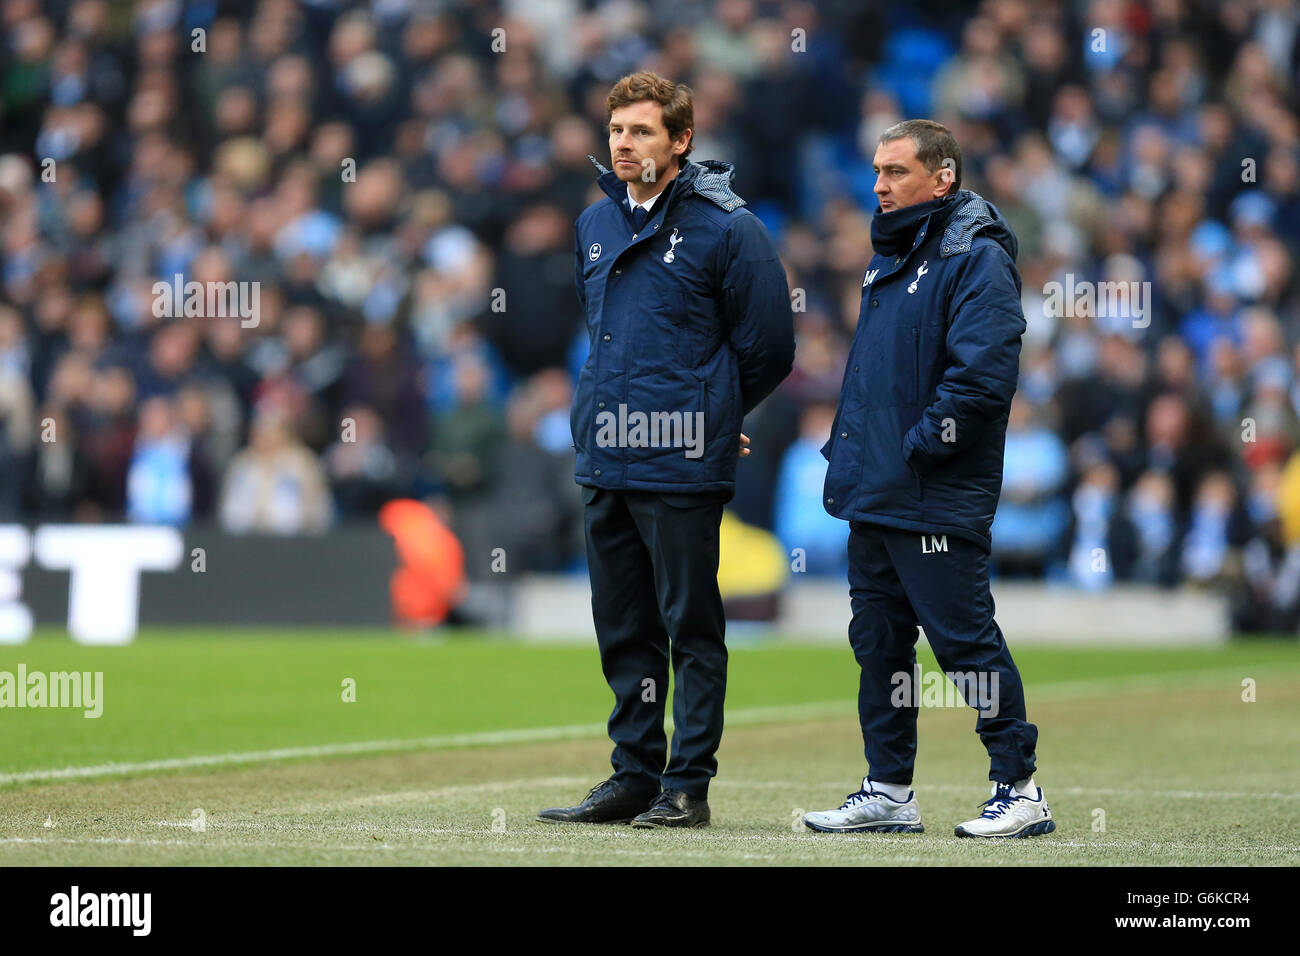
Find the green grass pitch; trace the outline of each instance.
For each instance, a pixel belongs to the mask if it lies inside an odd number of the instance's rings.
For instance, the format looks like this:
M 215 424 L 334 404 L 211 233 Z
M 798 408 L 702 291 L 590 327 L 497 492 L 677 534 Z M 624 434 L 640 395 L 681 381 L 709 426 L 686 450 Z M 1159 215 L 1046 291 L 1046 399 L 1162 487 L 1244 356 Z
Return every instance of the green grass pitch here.
M 1294 642 L 1239 642 L 1220 650 L 1012 649 L 1026 682 L 1030 717 L 1040 728 L 1039 773 L 1059 828 L 1048 837 L 992 843 L 955 839 L 952 831 L 987 795 L 987 761 L 966 708 L 922 708 L 916 786 L 927 830 L 919 835 L 824 835 L 797 826 L 799 812 L 836 806 L 865 773 L 855 707 L 857 667 L 847 646 L 735 642 L 730 659 L 727 726 L 711 795 L 713 827 L 687 832 L 556 826 L 534 822 L 537 809 L 575 802 L 609 772 L 604 723 L 612 704 L 593 645 L 523 645 L 488 635 L 413 639 L 382 631 L 319 632 L 149 631 L 127 648 L 88 648 L 47 630 L 26 645 L 0 647 L 0 671 L 103 671 L 103 716 L 95 720 L 69 709 L 0 709 L 0 865 L 786 864 L 921 865 L 1004 864 L 1297 865 L 1300 858 L 1300 649 Z M 1255 701 L 1242 700 L 1245 680 L 1253 681 Z M 936 667 L 921 641 L 922 667 Z M 350 679 L 357 699 L 343 700 Z

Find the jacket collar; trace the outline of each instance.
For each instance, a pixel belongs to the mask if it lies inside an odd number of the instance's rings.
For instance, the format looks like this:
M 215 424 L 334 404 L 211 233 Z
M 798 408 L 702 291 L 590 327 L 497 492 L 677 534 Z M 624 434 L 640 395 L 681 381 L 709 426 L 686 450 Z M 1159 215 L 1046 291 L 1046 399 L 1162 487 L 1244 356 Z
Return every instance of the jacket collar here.
M 873 218 L 871 224 L 872 247 L 878 253 L 885 256 L 898 256 L 911 249 L 923 236 L 944 225 L 962 200 L 954 196 L 945 196 L 887 212 L 878 212 Z
M 711 201 L 725 210 L 730 211 L 747 203 L 730 188 L 735 175 L 733 164 L 714 160 L 706 160 L 701 163 L 687 160 L 680 171 L 666 187 L 664 196 L 655 206 L 656 215 L 661 206 L 665 209 L 687 196 L 698 195 Z M 600 173 L 598 183 L 603 191 L 626 210 L 626 184 L 612 171 L 603 166 L 594 156 L 589 155 L 589 160 Z
M 903 257 L 918 245 L 927 236 L 942 228 L 943 234 L 939 254 L 944 258 L 968 252 L 976 235 L 982 232 L 1000 243 L 1014 261 L 1019 253 L 1017 240 L 994 205 L 975 192 L 963 189 L 951 196 L 929 201 L 873 217 L 871 229 L 873 251 L 884 256 Z

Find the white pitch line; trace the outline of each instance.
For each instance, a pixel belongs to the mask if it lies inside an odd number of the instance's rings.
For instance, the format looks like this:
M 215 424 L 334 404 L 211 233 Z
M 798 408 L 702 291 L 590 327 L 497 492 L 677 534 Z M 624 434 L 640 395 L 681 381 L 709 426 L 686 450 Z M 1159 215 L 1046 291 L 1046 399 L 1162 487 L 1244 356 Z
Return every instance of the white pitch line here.
M 225 753 L 133 762 L 113 762 L 105 764 L 25 771 L 0 774 L 0 785 L 109 776 L 310 758 L 368 754 L 410 750 L 436 750 L 495 745 L 550 742 L 601 737 L 607 733 L 606 724 L 585 724 L 479 732 L 412 738 L 377 740 Z M 851 702 L 830 702 L 777 707 L 753 708 L 737 711 L 727 717 L 728 723 L 741 725 L 779 720 L 796 720 L 851 715 Z
M 298 832 L 380 833 L 487 838 L 492 842 L 517 837 L 547 841 L 563 832 L 573 836 L 573 830 L 538 822 L 535 828 L 533 818 L 527 817 L 527 827 L 518 826 L 504 831 L 496 831 L 483 827 L 429 827 L 394 825 L 387 823 L 324 824 L 306 824 L 235 820 L 207 821 L 205 831 Z M 681 839 L 703 843 L 733 842 L 794 843 L 812 844 L 820 839 L 819 835 L 808 832 L 785 835 L 727 833 L 716 830 L 702 830 L 680 835 Z M 613 826 L 595 826 L 581 831 L 586 836 L 629 841 L 654 839 L 629 827 Z M 177 829 L 192 829 L 192 821 L 153 821 L 153 826 Z
M 552 742 L 603 737 L 607 731 L 605 723 L 591 723 L 548 727 L 499 730 L 412 738 L 377 740 L 224 753 L 152 760 L 22 771 L 0 774 L 0 785 L 128 775 L 132 774 L 310 758 L 361 755 L 410 750 L 438 750 L 468 747 Z M 1028 696 L 1060 700 L 1139 693 L 1164 689 L 1186 681 L 1201 683 L 1242 676 L 1251 670 L 1244 666 L 1218 670 L 1194 670 L 1131 677 L 1119 676 L 1080 681 L 1039 684 Z M 740 726 L 786 720 L 807 720 L 853 716 L 853 700 L 743 709 L 726 714 L 727 726 Z M 671 732 L 671 717 L 665 723 Z
M 1051 844 L 1053 845 L 1074 848 L 1094 847 L 1111 848 L 1144 848 L 1148 849 L 1202 851 L 1206 849 L 1204 844 L 1193 845 L 1135 841 L 1069 841 Z M 1300 853 L 1300 847 L 1295 847 L 1276 845 L 1247 845 L 1216 847 L 1216 851 L 1223 850 L 1243 852 L 1257 852 L 1278 851 L 1290 853 Z
M 1120 675 L 1098 678 L 1040 683 L 1026 682 L 1025 691 L 1029 705 L 1039 698 L 1055 700 L 1129 694 L 1162 690 L 1172 686 L 1179 686 L 1212 684 L 1221 680 L 1235 681 L 1234 691 L 1239 694 L 1241 689 L 1240 680 L 1258 671 L 1247 663 L 1230 668 L 1195 669 L 1148 674 Z M 1297 665 L 1286 661 L 1264 665 L 1271 673 L 1284 677 L 1292 677 Z
M 0 839 L 0 844 L 51 845 L 57 844 L 78 845 L 130 845 L 153 846 L 179 846 L 193 849 L 242 850 L 274 849 L 279 850 L 307 850 L 312 852 L 385 850 L 392 851 L 407 849 L 377 842 L 373 845 L 346 846 L 338 845 L 322 847 L 305 844 L 280 844 L 252 843 L 234 844 L 226 843 L 209 846 L 186 840 L 167 840 L 147 838 L 32 838 L 10 837 Z
M 426 835 L 479 835 L 502 836 L 503 834 L 479 829 L 460 827 L 437 828 L 431 827 L 357 824 L 328 824 L 300 825 L 284 823 L 264 823 L 248 821 L 207 822 L 205 831 L 232 831 L 236 830 L 260 832 L 334 832 L 373 833 L 378 832 Z M 192 829 L 192 823 L 181 821 L 154 821 L 154 826 L 178 829 Z
M 282 748 L 257 751 L 234 752 L 134 762 L 113 762 L 104 764 L 15 772 L 0 775 L 0 785 L 19 783 L 126 775 L 136 773 L 279 761 L 306 758 L 369 754 L 405 750 L 436 749 L 536 742 L 547 742 L 596 736 L 605 732 L 605 725 L 588 724 L 436 736 L 420 738 L 377 740 Z
M 413 802 L 424 803 L 461 795 L 511 790 L 523 787 L 564 787 L 592 784 L 591 776 L 567 776 L 490 781 L 471 784 L 450 785 L 432 789 L 405 791 L 360 796 L 327 803 L 305 804 L 295 808 L 297 813 L 330 812 L 355 807 L 379 806 L 388 804 Z
M 890 838 L 883 835 L 836 835 L 814 834 L 769 835 L 694 831 L 684 835 L 686 842 L 711 845 L 710 851 L 696 853 L 684 848 L 667 850 L 601 847 L 599 853 L 619 855 L 713 857 L 719 852 L 740 858 L 775 859 L 776 855 L 729 852 L 723 844 L 741 842 L 836 846 L 837 842 L 859 846 L 900 846 L 920 842 L 915 836 Z M 486 844 L 477 845 L 474 851 L 508 853 L 589 853 L 594 848 L 585 846 L 498 845 L 512 836 L 538 837 L 550 831 L 498 832 L 469 828 L 401 828 L 359 825 L 335 826 L 280 826 L 251 823 L 223 824 L 215 829 L 320 832 L 387 832 L 493 838 Z M 223 842 L 207 844 L 200 840 L 168 840 L 128 837 L 42 838 L 0 837 L 0 844 L 75 844 L 180 846 L 196 849 L 276 849 L 322 851 L 364 851 L 374 849 L 389 851 L 420 852 L 438 847 L 399 846 L 378 841 L 360 846 Z M 1204 845 L 1115 840 L 1060 841 L 1049 839 L 1022 847 L 1037 851 L 1055 848 L 1092 850 L 1114 848 L 1140 849 L 1158 853 L 1176 851 L 1203 851 Z M 1257 852 L 1300 853 L 1300 847 L 1273 845 L 1240 845 L 1221 848 L 1240 853 Z M 598 835 L 651 841 L 655 836 L 602 827 Z M 936 844 L 976 847 L 983 844 L 951 838 L 923 841 L 930 848 Z M 800 854 L 784 851 L 779 858 L 825 859 L 822 854 Z M 894 861 L 927 862 L 928 858 L 888 857 Z M 177 825 L 161 821 L 155 825 Z
M 335 845 L 244 843 L 228 842 L 207 846 L 190 841 L 141 838 L 62 838 L 56 839 L 0 838 L 0 844 L 50 845 L 54 844 L 93 845 L 183 846 L 195 849 L 254 851 L 267 849 L 305 851 L 315 853 L 384 851 L 388 852 L 419 853 L 440 849 L 433 847 L 410 847 L 379 843 L 355 846 Z M 600 848 L 601 855 L 713 859 L 718 857 L 718 852 L 697 852 L 681 849 Z M 588 854 L 591 848 L 561 846 L 536 847 L 528 846 L 487 846 L 476 848 L 488 853 L 567 854 Z M 724 849 L 721 854 L 726 858 L 787 861 L 799 859 L 824 862 L 827 858 L 818 854 L 764 854 L 741 852 L 728 852 Z M 925 858 L 891 856 L 878 862 L 934 862 Z
M 802 853 L 790 850 L 770 854 L 746 852 L 717 845 L 730 841 L 795 842 L 807 845 L 822 844 L 829 847 L 841 842 L 856 848 L 902 846 L 916 838 L 887 839 L 882 835 L 812 835 L 783 837 L 762 835 L 711 834 L 698 831 L 689 834 L 690 841 L 714 845 L 710 850 L 696 851 L 684 847 L 668 849 L 599 847 L 600 855 L 713 859 L 722 858 L 762 860 L 834 862 L 836 858 L 820 853 Z M 357 846 L 225 841 L 211 844 L 190 840 L 167 840 L 148 838 L 11 838 L 0 838 L 0 844 L 43 845 L 106 845 L 175 846 L 216 851 L 254 851 L 270 849 L 318 853 L 379 851 L 408 853 L 437 852 L 441 847 L 401 846 L 379 842 Z M 1135 841 L 1055 841 L 1048 838 L 1040 842 L 1015 845 L 1014 849 L 1021 851 L 1016 858 L 1023 861 L 1025 854 L 1057 849 L 1085 849 L 1128 848 L 1160 853 L 1175 851 L 1203 851 L 1205 846 Z M 593 847 L 560 845 L 542 846 L 493 844 L 489 843 L 474 846 L 474 852 L 505 854 L 591 854 Z M 874 864 L 897 863 L 935 863 L 935 857 L 904 856 L 885 853 L 864 858 Z M 1300 847 L 1246 845 L 1222 848 L 1239 852 L 1300 852 Z M 431 834 L 459 833 L 463 835 L 491 836 L 500 841 L 511 835 L 477 830 L 424 830 Z M 929 848 L 954 845 L 974 847 L 982 844 L 953 837 L 924 843 Z M 651 836 L 637 835 L 638 839 L 655 839 Z
M 315 833 L 326 832 L 400 834 L 486 838 L 493 843 L 521 837 L 526 840 L 548 840 L 562 828 L 540 824 L 533 826 L 530 818 L 527 828 L 499 831 L 478 827 L 438 827 L 396 826 L 386 823 L 320 824 L 276 823 L 241 820 L 207 822 L 208 831 L 294 832 Z M 751 833 L 730 833 L 715 828 L 685 832 L 674 835 L 683 842 L 713 845 L 736 843 L 789 844 L 811 845 L 817 843 L 831 845 L 838 839 L 848 838 L 863 845 L 884 844 L 905 845 L 916 841 L 916 836 L 817 834 L 805 832 L 781 834 Z M 1204 846 L 1131 840 L 1064 841 L 1045 840 L 1037 845 L 1089 849 L 1115 847 L 1146 849 L 1157 851 L 1203 850 Z M 653 835 L 622 827 L 592 827 L 576 831 L 585 835 L 629 841 L 655 839 Z M 1300 853 L 1300 846 L 1242 844 L 1223 848 L 1238 852 L 1273 852 Z M 155 826 L 182 829 L 192 826 L 188 821 L 154 821 Z M 940 839 L 944 844 L 978 846 L 978 842 L 964 841 L 954 836 Z M 932 846 L 936 841 L 932 838 L 925 843 Z
M 21 844 L 42 845 L 65 844 L 128 844 L 194 846 L 194 842 L 182 840 L 167 840 L 143 838 L 116 838 L 112 837 L 92 838 L 43 838 L 5 837 L 0 839 L 0 844 Z
M 565 787 L 589 784 L 593 778 L 589 776 L 523 778 L 454 785 L 424 790 L 402 791 L 361 796 L 330 802 L 301 805 L 294 810 L 298 813 L 336 812 L 346 809 L 406 803 L 428 803 L 453 797 L 526 788 Z M 1098 787 L 1052 787 L 1047 788 L 1053 795 L 1084 796 L 1113 796 L 1199 800 L 1204 799 L 1263 799 L 1289 801 L 1300 800 L 1300 793 L 1276 792 L 1167 790 L 1151 790 Z M 816 782 L 731 779 L 723 777 L 712 780 L 712 788 L 783 790 L 807 792 L 838 789 L 845 785 L 845 781 Z M 918 793 L 935 792 L 981 794 L 981 785 L 950 783 L 924 783 L 917 786 Z M 192 821 L 181 821 L 176 825 L 188 827 Z
M 829 849 L 838 840 L 858 846 L 902 846 L 919 841 L 916 837 L 885 840 L 882 835 L 841 835 L 809 834 L 782 836 L 763 834 L 737 834 L 717 832 L 701 832 L 688 835 L 687 842 L 712 846 L 710 853 L 691 854 L 686 851 L 652 851 L 606 847 L 550 845 L 537 847 L 531 840 L 548 838 L 535 830 L 499 832 L 469 828 L 432 828 L 353 825 L 323 826 L 269 825 L 239 822 L 210 827 L 224 830 L 286 833 L 290 832 L 385 833 L 421 836 L 489 837 L 486 842 L 476 841 L 475 851 L 528 853 L 589 852 L 658 855 L 709 855 L 728 852 L 727 845 L 737 843 L 824 845 Z M 1032 845 L 1039 850 L 1057 847 L 1086 850 L 1117 848 L 1144 850 L 1154 853 L 1205 850 L 1203 845 L 1133 841 L 1065 841 L 1045 840 Z M 1300 853 L 1300 847 L 1245 844 L 1220 848 L 1235 853 Z M 609 828 L 601 831 L 600 836 L 631 840 L 650 840 L 656 837 Z M 934 848 L 936 844 L 973 847 L 981 844 L 953 837 L 925 840 L 924 845 Z M 501 846 L 502 842 L 520 836 L 529 841 L 527 845 Z M 437 846 L 400 846 L 389 847 L 414 851 L 433 849 Z M 176 845 L 199 846 L 201 841 L 164 841 Z M 279 844 L 295 848 L 311 848 L 312 844 Z M 783 849 L 782 858 L 789 858 L 791 851 Z M 276 846 L 259 842 L 254 845 Z M 158 825 L 173 825 L 161 821 Z

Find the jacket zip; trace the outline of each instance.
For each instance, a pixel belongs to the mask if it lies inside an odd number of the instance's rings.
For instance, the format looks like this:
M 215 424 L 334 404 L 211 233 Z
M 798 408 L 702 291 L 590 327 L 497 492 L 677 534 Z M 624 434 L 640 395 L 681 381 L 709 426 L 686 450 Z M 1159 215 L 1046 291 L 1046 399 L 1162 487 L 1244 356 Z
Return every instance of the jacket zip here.
M 920 401 L 919 386 L 919 329 L 913 328 L 914 351 L 913 378 L 913 406 L 918 405 Z M 923 500 L 923 488 L 920 475 L 913 467 L 912 469 L 915 480 L 918 500 Z
M 913 404 L 918 404 L 920 399 L 919 392 L 919 329 L 913 328 L 913 360 Z

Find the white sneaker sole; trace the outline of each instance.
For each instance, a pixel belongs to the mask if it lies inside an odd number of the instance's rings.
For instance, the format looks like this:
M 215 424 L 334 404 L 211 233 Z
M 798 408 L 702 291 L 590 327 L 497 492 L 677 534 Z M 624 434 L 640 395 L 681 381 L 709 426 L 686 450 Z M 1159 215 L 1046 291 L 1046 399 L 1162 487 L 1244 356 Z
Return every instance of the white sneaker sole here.
M 1026 824 L 1016 831 L 1011 833 L 983 834 L 967 831 L 959 824 L 955 829 L 955 836 L 959 837 L 983 839 L 1005 839 L 1024 838 L 1047 834 L 1055 831 L 1055 823 L 1053 819 L 1049 818 L 1044 820 L 1037 820 Z
M 838 827 L 812 822 L 805 815 L 803 822 L 807 828 L 816 832 L 833 833 L 873 832 L 886 833 L 924 833 L 924 827 L 920 820 L 912 822 L 882 821 Z

